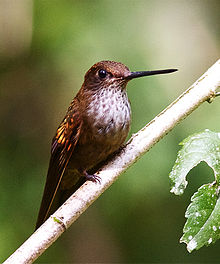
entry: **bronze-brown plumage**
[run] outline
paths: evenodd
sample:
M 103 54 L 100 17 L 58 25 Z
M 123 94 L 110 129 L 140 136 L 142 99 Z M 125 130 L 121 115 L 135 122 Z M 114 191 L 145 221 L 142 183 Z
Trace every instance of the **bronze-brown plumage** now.
M 90 175 L 88 171 L 104 160 L 121 146 L 125 140 L 129 132 L 131 117 L 130 106 L 126 91 L 127 82 L 131 79 L 149 75 L 167 73 L 176 71 L 172 69 L 158 71 L 132 72 L 123 64 L 111 61 L 102 61 L 92 66 L 86 74 L 83 85 L 72 102 L 65 117 L 57 130 L 52 142 L 50 162 L 43 196 L 36 226 L 37 229 L 57 208 L 67 198 L 87 180 L 98 182 L 101 180 L 97 175 Z

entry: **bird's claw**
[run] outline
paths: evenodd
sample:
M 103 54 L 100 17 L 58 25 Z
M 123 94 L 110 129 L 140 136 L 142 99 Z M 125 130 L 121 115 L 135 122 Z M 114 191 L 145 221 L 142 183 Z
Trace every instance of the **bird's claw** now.
M 84 172 L 84 175 L 87 180 L 97 183 L 101 184 L 101 177 L 98 176 L 94 174 L 89 174 L 86 172 Z

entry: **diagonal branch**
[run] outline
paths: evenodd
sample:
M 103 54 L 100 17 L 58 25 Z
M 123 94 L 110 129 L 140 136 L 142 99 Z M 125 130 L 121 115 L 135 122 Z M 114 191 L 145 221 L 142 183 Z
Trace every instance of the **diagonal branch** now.
M 71 196 L 45 223 L 19 248 L 4 262 L 4 264 L 15 263 L 17 264 L 32 263 L 78 218 L 121 174 L 161 139 L 177 124 L 194 110 L 201 104 L 206 101 L 210 102 L 214 99 L 217 90 L 220 86 L 220 60 L 218 60 L 207 72 L 198 79 L 195 83 L 149 123 L 137 133 L 133 135 L 124 148 L 106 165 L 99 171 L 99 175 L 102 179 L 101 184 L 96 184 L 88 181 Z

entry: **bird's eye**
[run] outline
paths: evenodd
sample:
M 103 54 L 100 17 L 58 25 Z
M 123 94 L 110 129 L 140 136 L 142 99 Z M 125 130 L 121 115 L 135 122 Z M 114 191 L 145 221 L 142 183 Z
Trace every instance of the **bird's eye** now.
M 106 70 L 100 69 L 98 72 L 99 77 L 101 78 L 105 78 L 107 75 L 107 74 Z

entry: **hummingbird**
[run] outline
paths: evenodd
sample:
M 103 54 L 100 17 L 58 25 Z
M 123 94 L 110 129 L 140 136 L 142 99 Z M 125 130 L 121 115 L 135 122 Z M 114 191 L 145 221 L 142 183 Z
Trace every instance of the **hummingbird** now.
M 36 225 L 36 229 L 73 193 L 87 180 L 97 183 L 101 182 L 101 178 L 97 174 L 91 173 L 92 169 L 105 160 L 119 149 L 125 141 L 129 131 L 131 122 L 131 112 L 130 103 L 127 95 L 126 88 L 129 81 L 138 78 L 151 75 L 172 73 L 178 69 L 171 69 L 148 71 L 131 72 L 128 67 L 121 63 L 112 61 L 100 61 L 92 66 L 85 75 L 83 84 L 70 105 L 64 118 L 56 131 L 55 135 L 52 140 L 50 161 L 42 200 Z

